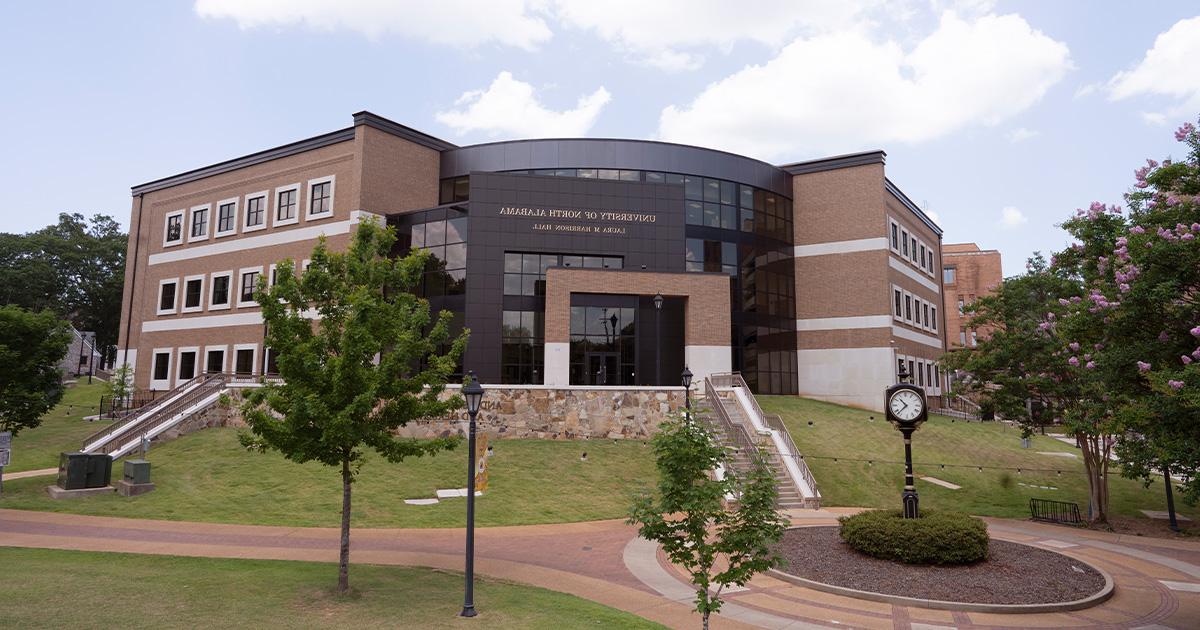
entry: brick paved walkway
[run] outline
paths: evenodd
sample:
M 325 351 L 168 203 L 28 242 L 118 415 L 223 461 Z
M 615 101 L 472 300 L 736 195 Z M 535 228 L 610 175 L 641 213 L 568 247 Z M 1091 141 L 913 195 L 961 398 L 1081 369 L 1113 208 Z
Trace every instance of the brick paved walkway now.
M 788 628 L 835 627 L 888 628 L 1028 628 L 1033 627 L 1200 628 L 1200 547 L 1200 543 L 1126 537 L 1009 520 L 989 519 L 992 533 L 999 538 L 1045 545 L 1097 565 L 1112 574 L 1118 586 L 1114 597 L 1102 605 L 1074 613 L 1011 615 L 939 611 L 859 600 L 813 591 L 765 575 L 755 579 L 747 589 L 730 594 L 723 614 L 714 620 L 714 628 Z M 617 520 L 574 524 L 479 528 L 476 535 L 478 573 L 570 593 L 646 617 L 672 627 L 697 627 L 698 621 L 678 572 L 664 564 L 652 545 L 636 539 L 634 529 Z M 331 528 L 295 528 L 126 519 L 0 509 L 0 546 L 12 546 L 216 557 L 336 561 L 338 532 Z M 427 566 L 461 571 L 463 531 L 451 529 L 355 529 L 353 536 L 352 562 Z M 833 524 L 836 512 L 794 512 L 796 524 Z

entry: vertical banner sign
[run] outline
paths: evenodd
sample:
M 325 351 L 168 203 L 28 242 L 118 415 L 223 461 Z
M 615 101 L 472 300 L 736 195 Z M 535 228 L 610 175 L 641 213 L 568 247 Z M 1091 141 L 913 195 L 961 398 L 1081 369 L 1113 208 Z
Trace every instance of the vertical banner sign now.
M 479 433 L 477 437 L 475 457 L 476 464 L 475 479 L 475 491 L 482 492 L 486 490 L 488 483 L 487 457 L 488 439 L 486 433 Z
M 0 432 L 0 494 L 2 494 L 3 474 L 4 467 L 10 465 L 11 445 L 12 432 Z

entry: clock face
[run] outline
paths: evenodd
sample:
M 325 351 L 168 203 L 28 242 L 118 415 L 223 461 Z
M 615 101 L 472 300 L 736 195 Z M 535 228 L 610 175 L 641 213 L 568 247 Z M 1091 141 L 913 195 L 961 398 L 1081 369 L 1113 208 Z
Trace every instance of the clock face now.
M 905 422 L 914 420 L 920 416 L 923 410 L 924 403 L 923 399 L 917 392 L 906 389 L 901 389 L 893 394 L 889 401 L 889 409 L 893 416 L 899 420 Z

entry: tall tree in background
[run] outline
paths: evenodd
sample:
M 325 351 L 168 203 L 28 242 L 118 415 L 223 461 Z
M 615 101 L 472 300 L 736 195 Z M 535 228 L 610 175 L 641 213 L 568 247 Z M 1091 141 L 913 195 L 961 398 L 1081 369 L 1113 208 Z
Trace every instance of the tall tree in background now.
M 95 215 L 88 221 L 80 214 L 63 213 L 56 224 L 24 235 L 0 234 L 0 304 L 13 304 L 32 311 L 51 310 L 70 320 L 77 329 L 95 331 L 98 348 L 110 357 L 117 342 L 123 286 L 127 237 L 115 220 L 107 215 Z
M 466 347 L 467 331 L 450 341 L 451 311 L 442 311 L 433 318 L 428 302 L 411 292 L 422 276 L 429 255 L 415 251 L 400 259 L 388 256 L 395 240 L 394 231 L 368 221 L 359 225 L 346 252 L 329 252 L 323 237 L 314 250 L 309 268 L 297 279 L 293 274 L 293 263 L 288 259 L 277 264 L 277 282 L 272 288 L 261 278 L 256 294 L 267 328 L 265 347 L 279 350 L 277 365 L 282 381 L 268 381 L 247 393 L 243 413 L 251 433 L 241 435 L 242 444 L 254 450 L 275 450 L 297 463 L 313 461 L 340 468 L 343 488 L 338 592 L 347 592 L 350 542 L 351 488 L 368 448 L 393 463 L 454 447 L 456 439 L 421 440 L 396 437 L 395 430 L 418 418 L 443 416 L 462 405 L 460 395 L 441 400 L 446 382 Z M 449 351 L 439 354 L 438 348 L 449 341 Z
M 14 435 L 26 428 L 33 428 L 39 425 L 44 414 L 62 399 L 63 392 L 62 376 L 58 368 L 59 363 L 66 354 L 71 334 L 66 324 L 50 311 L 31 313 L 17 306 L 0 306 L 0 431 L 11 431 Z

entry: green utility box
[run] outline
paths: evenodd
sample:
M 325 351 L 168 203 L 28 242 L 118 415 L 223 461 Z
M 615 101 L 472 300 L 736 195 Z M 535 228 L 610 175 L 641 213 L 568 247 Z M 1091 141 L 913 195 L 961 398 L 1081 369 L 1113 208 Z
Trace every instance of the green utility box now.
M 105 454 L 89 454 L 87 472 L 85 483 L 85 488 L 102 488 L 108 486 L 110 483 L 112 468 L 112 458 Z
M 129 484 L 146 484 L 150 483 L 150 462 L 140 459 L 126 460 L 123 466 L 123 481 Z
M 60 457 L 60 463 L 56 486 L 65 490 L 76 490 L 86 488 L 89 455 L 82 452 L 61 452 Z

